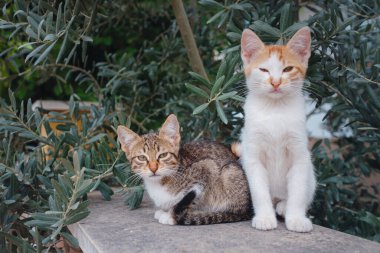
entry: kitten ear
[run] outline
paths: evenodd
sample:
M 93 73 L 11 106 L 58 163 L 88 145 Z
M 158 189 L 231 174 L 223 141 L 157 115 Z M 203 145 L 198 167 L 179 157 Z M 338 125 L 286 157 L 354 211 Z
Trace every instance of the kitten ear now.
M 311 39 L 310 28 L 308 27 L 303 27 L 294 35 L 288 43 L 287 46 L 290 50 L 298 56 L 300 57 L 302 63 L 307 65 L 311 52 L 311 47 L 310 49 L 311 43 Z
M 252 60 L 265 46 L 263 42 L 260 39 L 254 32 L 249 29 L 245 29 L 242 34 L 241 43 L 241 57 L 245 66 L 247 66 Z
M 141 140 L 141 137 L 128 128 L 124 126 L 118 126 L 117 131 L 118 137 L 118 141 L 120 142 L 122 150 L 126 153 L 127 157 L 128 157 L 133 144 L 138 141 Z
M 175 115 L 174 114 L 170 114 L 172 115 L 169 115 L 164 123 L 161 128 L 159 132 L 159 136 L 165 139 L 169 140 L 169 141 L 174 147 L 178 147 L 180 142 L 180 127 L 177 119 Z

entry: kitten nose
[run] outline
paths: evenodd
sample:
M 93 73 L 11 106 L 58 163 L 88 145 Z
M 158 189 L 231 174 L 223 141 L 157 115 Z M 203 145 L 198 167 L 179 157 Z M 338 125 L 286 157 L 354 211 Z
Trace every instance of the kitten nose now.
M 156 161 L 152 161 L 148 163 L 148 166 L 150 170 L 154 173 L 157 171 L 158 167 L 158 162 Z
M 271 84 L 275 89 L 279 89 L 278 88 L 281 84 L 281 78 L 279 79 L 271 79 Z

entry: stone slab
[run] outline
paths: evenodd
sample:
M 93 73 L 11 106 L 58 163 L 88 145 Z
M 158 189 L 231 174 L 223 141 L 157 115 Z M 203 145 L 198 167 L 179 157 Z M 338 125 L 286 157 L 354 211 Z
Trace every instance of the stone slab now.
M 234 252 L 270 253 L 274 252 L 289 253 L 339 252 L 346 253 L 380 253 L 380 244 L 344 233 L 314 225 L 314 230 L 310 233 L 297 233 L 286 230 L 284 224 L 280 222 L 277 230 L 267 231 L 261 231 L 253 229 L 250 221 L 234 223 L 199 226 L 172 226 L 159 224 L 154 218 L 154 208 L 149 198 L 144 198 L 141 207 L 135 210 L 129 210 L 124 204 L 121 196 L 114 196 L 111 201 L 103 201 L 99 193 L 95 192 L 89 195 L 91 202 L 90 207 L 91 213 L 87 218 L 68 227 L 78 239 L 84 253 L 112 253 L 145 252 Z

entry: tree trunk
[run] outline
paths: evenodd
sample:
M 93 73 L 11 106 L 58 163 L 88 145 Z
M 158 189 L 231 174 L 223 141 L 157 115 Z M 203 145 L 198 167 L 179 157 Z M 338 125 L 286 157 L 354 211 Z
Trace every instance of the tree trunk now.
M 176 19 L 181 35 L 183 41 L 185 46 L 192 70 L 202 76 L 208 80 L 208 78 L 205 70 L 195 41 L 194 36 L 189 23 L 183 4 L 182 0 L 173 0 L 172 5 Z

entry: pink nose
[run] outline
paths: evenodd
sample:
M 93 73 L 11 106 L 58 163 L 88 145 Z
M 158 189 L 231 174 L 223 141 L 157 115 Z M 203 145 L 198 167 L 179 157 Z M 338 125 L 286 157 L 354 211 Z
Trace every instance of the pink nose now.
M 148 166 L 150 170 L 154 173 L 157 171 L 158 167 L 158 162 L 156 161 L 152 161 L 148 163 Z
M 271 81 L 271 85 L 275 88 L 273 89 L 278 89 L 278 88 L 281 84 L 281 79 L 277 79 L 276 81 L 276 79 L 272 79 Z

